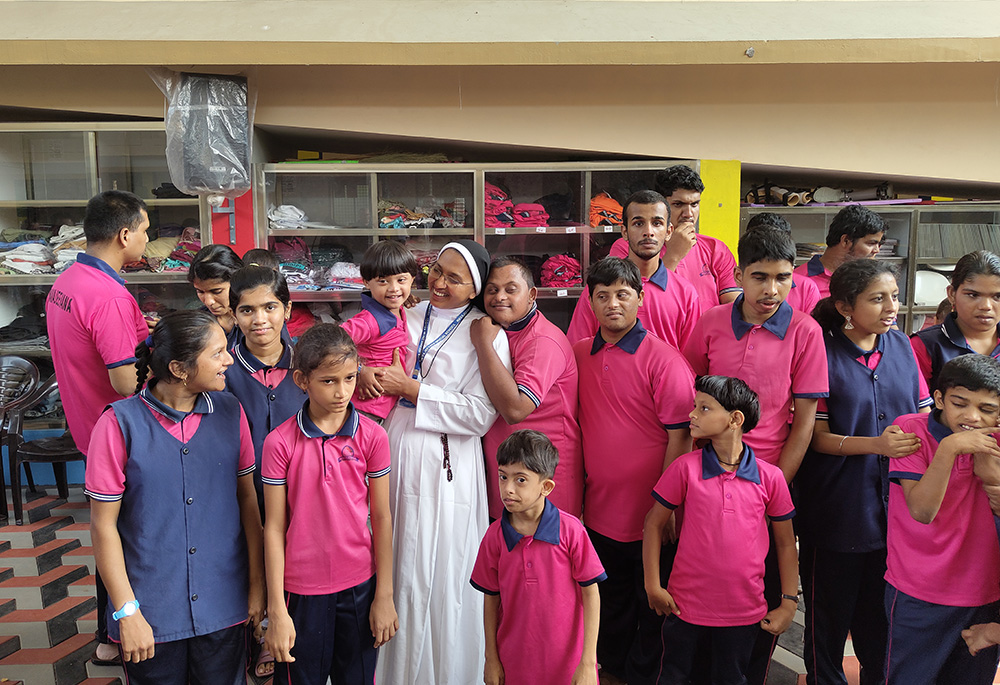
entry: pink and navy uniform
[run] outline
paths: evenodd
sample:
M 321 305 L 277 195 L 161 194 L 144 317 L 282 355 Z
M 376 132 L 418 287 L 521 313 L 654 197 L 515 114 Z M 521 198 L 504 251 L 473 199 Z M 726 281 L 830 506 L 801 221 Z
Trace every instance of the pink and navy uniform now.
M 956 314 L 953 312 L 946 316 L 943 323 L 914 333 L 909 339 L 921 373 L 931 391 L 936 389 L 937 376 L 945 363 L 961 355 L 976 353 L 969 345 L 958 325 Z M 1000 341 L 989 355 L 995 359 L 1000 359 Z M 1000 340 L 1000 328 L 998 328 L 998 340 Z
M 929 682 L 992 683 L 997 664 L 997 646 L 990 647 L 971 657 L 960 633 L 972 624 L 996 621 L 1000 597 L 1000 552 L 994 518 L 980 480 L 974 475 L 974 456 L 967 454 L 956 456 L 939 512 L 930 524 L 919 523 L 911 516 L 900 481 L 922 479 L 942 440 L 953 432 L 937 420 L 938 411 L 928 414 L 903 415 L 894 422 L 905 432 L 917 434 L 922 446 L 910 456 L 892 460 L 888 523 L 887 591 L 885 600 L 889 624 L 889 640 L 886 664 L 889 685 Z
M 47 328 L 56 375 L 62 389 L 61 396 L 69 429 L 80 451 L 87 456 L 90 435 L 103 409 L 110 403 L 122 399 L 111 384 L 108 369 L 136 364 L 135 347 L 148 336 L 148 327 L 134 298 L 125 287 L 125 281 L 106 262 L 82 252 L 70 267 L 56 279 L 47 297 L 45 308 Z
M 541 518 L 534 536 L 523 536 L 514 529 L 506 512 L 490 526 L 481 543 L 471 578 L 472 586 L 486 594 L 500 596 L 502 609 L 497 632 L 497 647 L 508 685 L 544 683 L 569 683 L 581 659 L 584 642 L 584 620 L 581 588 L 605 580 L 604 569 L 581 522 L 546 500 Z
M 393 362 L 393 352 L 398 349 L 401 362 L 406 365 L 407 346 L 409 339 L 405 311 L 401 309 L 399 318 L 387 308 L 369 295 L 361 294 L 362 310 L 341 325 L 356 344 L 360 356 L 366 365 L 377 366 L 391 366 Z M 352 401 L 357 409 L 382 418 L 386 418 L 398 399 L 396 396 L 386 395 L 367 400 L 361 400 L 356 392 Z
M 682 277 L 672 273 L 660 262 L 658 269 L 650 278 L 642 278 L 644 300 L 638 311 L 638 318 L 646 329 L 678 350 L 682 349 L 702 311 L 695 288 Z M 580 340 L 591 341 L 600 326 L 590 306 L 588 289 L 584 288 L 573 314 L 566 336 L 573 346 Z
M 735 276 L 736 263 L 732 253 L 724 242 L 708 235 L 698 234 L 694 246 L 679 262 L 675 272 L 687 280 L 694 288 L 698 296 L 702 309 L 706 310 L 720 303 L 720 297 L 726 294 L 742 292 L 740 286 L 736 283 Z M 623 237 L 614 242 L 609 255 L 624 258 L 628 257 L 628 243 Z M 665 245 L 661 252 L 661 257 L 667 251 Z
M 817 287 L 822 298 L 830 296 L 830 280 L 833 274 L 821 263 L 821 255 L 815 253 L 809 261 L 795 268 L 793 273 L 801 277 L 810 279 Z
M 806 314 L 811 314 L 817 303 L 822 299 L 818 288 L 812 279 L 799 277 L 797 280 L 793 274 L 793 279 L 792 286 L 785 301 L 796 310 Z
M 285 343 L 281 359 L 272 367 L 266 366 L 247 349 L 244 339 L 231 350 L 235 362 L 226 370 L 226 391 L 238 398 L 246 414 L 251 430 L 257 467 L 254 479 L 259 503 L 263 503 L 263 493 L 260 464 L 265 438 L 271 431 L 294 415 L 301 407 L 306 395 L 294 382 L 291 369 L 292 349 L 290 344 Z
M 826 398 L 829 389 L 826 354 L 820 327 L 811 317 L 795 310 L 784 301 L 767 321 L 760 325 L 744 322 L 741 312 L 744 299 L 742 294 L 734 302 L 716 307 L 705 313 L 696 325 L 684 353 L 696 375 L 723 375 L 741 378 L 759 395 L 762 415 L 757 426 L 744 436 L 744 441 L 754 449 L 757 459 L 776 465 L 789 434 L 792 405 L 795 398 Z
M 86 471 L 86 495 L 99 502 L 121 502 L 117 524 L 130 585 L 158 644 L 204 635 L 247 621 L 248 558 L 237 493 L 237 479 L 255 470 L 253 449 L 246 420 L 238 401 L 226 393 L 201 393 L 190 413 L 181 412 L 160 402 L 146 387 L 138 395 L 116 402 L 100 417 L 94 429 Z M 119 624 L 110 617 L 116 607 L 108 607 L 108 630 L 112 639 L 119 640 Z
M 295 663 L 276 664 L 276 683 L 326 683 L 330 663 L 336 662 L 345 682 L 373 682 L 377 654 L 368 621 L 375 588 L 375 563 L 373 538 L 367 524 L 369 513 L 368 480 L 388 476 L 391 467 L 388 439 L 384 429 L 350 405 L 344 424 L 336 434 L 325 434 L 308 416 L 308 399 L 297 414 L 275 429 L 265 440 L 262 474 L 265 485 L 287 487 L 287 523 L 285 542 L 284 586 L 288 611 L 296 628 Z
M 504 510 L 499 494 L 496 452 L 502 442 L 516 430 L 533 429 L 544 433 L 558 450 L 559 460 L 554 479 L 557 485 L 548 498 L 560 509 L 577 517 L 582 511 L 583 485 L 583 462 L 581 438 L 578 420 L 578 375 L 576 359 L 566 336 L 533 305 L 528 315 L 507 327 L 506 332 L 511 350 L 514 378 L 518 388 L 536 407 L 521 423 L 511 426 L 500 415 L 483 439 L 486 462 L 487 488 L 490 518 L 497 519 Z

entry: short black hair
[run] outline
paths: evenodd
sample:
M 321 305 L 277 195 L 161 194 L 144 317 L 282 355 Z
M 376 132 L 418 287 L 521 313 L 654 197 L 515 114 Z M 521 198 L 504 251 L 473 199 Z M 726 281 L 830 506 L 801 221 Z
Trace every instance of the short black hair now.
M 280 261 L 277 255 L 273 251 L 262 248 L 254 248 L 247 251 L 242 258 L 243 265 L 248 266 L 258 266 L 271 268 L 277 270 L 280 266 Z
M 591 298 L 597 285 L 609 286 L 619 281 L 623 281 L 637 293 L 641 293 L 643 289 L 641 275 L 637 266 L 627 259 L 608 256 L 595 263 L 591 266 L 587 276 L 587 286 Z
M 300 336 L 295 346 L 293 357 L 295 370 L 299 371 L 307 377 L 324 363 L 332 355 L 338 363 L 352 358 L 359 359 L 357 347 L 346 331 L 336 324 L 321 323 L 313 326 Z
M 764 228 L 772 228 L 790 234 L 792 230 L 791 226 L 787 220 L 778 214 L 771 212 L 762 212 L 752 216 L 748 221 L 746 228 L 747 232 Z
M 790 234 L 768 227 L 762 227 L 755 230 L 746 232 L 738 241 L 738 251 L 739 268 L 742 270 L 757 262 L 768 261 L 787 261 L 794 267 L 796 252 L 795 244 Z
M 287 306 L 290 302 L 290 292 L 285 277 L 281 272 L 267 266 L 246 266 L 233 272 L 230 278 L 229 301 L 231 310 L 235 313 L 243 293 L 262 286 L 268 287 L 283 305 Z
M 376 278 L 381 278 L 403 273 L 409 273 L 416 279 L 420 274 L 420 269 L 412 252 L 400 242 L 393 240 L 380 240 L 368 248 L 363 255 L 360 266 L 361 278 L 366 281 Z
M 87 204 L 83 226 L 87 243 L 102 244 L 113 240 L 124 227 L 134 231 L 142 223 L 143 213 L 147 212 L 147 205 L 143 200 L 131 192 L 119 190 L 109 190 L 92 197 Z
M 495 269 L 504 268 L 510 266 L 516 266 L 521 275 L 526 282 L 529 289 L 534 288 L 535 284 L 533 275 L 531 271 L 523 261 L 515 257 L 509 256 L 501 256 L 494 259 L 490 265 L 490 273 Z
M 957 291 L 964 282 L 978 275 L 995 276 L 1000 276 L 1000 257 L 993 253 L 985 250 L 979 250 L 965 255 L 957 262 L 952 273 L 951 282 L 953 289 Z
M 655 189 L 667 198 L 679 189 L 687 190 L 702 193 L 705 187 L 701 177 L 689 166 L 680 164 L 672 166 L 658 172 L 655 177 Z
M 519 463 L 523 464 L 527 469 L 545 479 L 553 479 L 559 460 L 558 451 L 546 435 L 536 430 L 518 430 L 513 433 L 502 442 L 497 450 L 496 459 L 499 466 L 508 466 Z
M 836 214 L 830 225 L 826 239 L 827 247 L 839 244 L 842 237 L 846 236 L 850 242 L 854 242 L 866 236 L 886 232 L 886 222 L 882 217 L 866 207 L 857 204 L 846 206 Z
M 697 376 L 695 383 L 695 390 L 711 396 L 727 411 L 740 411 L 745 417 L 741 432 L 747 433 L 757 425 L 760 419 L 760 405 L 758 396 L 742 379 L 718 375 Z
M 221 328 L 213 315 L 201 310 L 179 310 L 168 314 L 160 318 L 148 339 L 138 343 L 135 349 L 137 374 L 137 383 L 135 394 L 139 393 L 143 387 L 148 376 L 152 373 L 149 385 L 151 387 L 161 380 L 170 384 L 179 380 L 170 369 L 170 362 L 175 361 L 181 362 L 186 369 L 193 372 L 196 368 L 199 355 L 204 351 L 214 329 Z
M 622 211 L 622 220 L 624 225 L 628 227 L 628 210 L 631 204 L 648 205 L 662 204 L 666 207 L 667 217 L 668 220 L 670 209 L 666 198 L 660 193 L 653 190 L 640 190 L 631 194 L 623 204 Z
M 234 250 L 228 246 L 220 244 L 210 244 L 201 248 L 192 260 L 188 273 L 188 281 L 193 283 L 196 279 L 202 281 L 217 280 L 228 282 L 232 274 L 243 266 L 243 262 Z
M 955 358 L 944 364 L 936 380 L 937 388 L 944 396 L 950 388 L 963 387 L 973 392 L 984 390 L 1000 396 L 1000 362 L 989 356 L 978 354 L 966 354 Z

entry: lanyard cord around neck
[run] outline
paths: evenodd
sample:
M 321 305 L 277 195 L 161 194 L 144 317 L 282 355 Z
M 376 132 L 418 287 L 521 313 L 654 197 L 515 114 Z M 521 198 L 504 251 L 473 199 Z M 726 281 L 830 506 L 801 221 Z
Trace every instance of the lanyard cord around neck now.
M 436 360 L 438 354 L 445 344 L 455 332 L 460 324 L 472 309 L 473 305 L 470 304 L 450 323 L 443 333 L 430 343 L 425 343 L 429 330 L 432 308 L 429 304 L 425 313 L 422 332 L 418 345 L 413 373 L 413 379 L 426 378 Z M 431 349 L 437 347 L 427 367 L 426 371 L 422 369 L 424 360 Z

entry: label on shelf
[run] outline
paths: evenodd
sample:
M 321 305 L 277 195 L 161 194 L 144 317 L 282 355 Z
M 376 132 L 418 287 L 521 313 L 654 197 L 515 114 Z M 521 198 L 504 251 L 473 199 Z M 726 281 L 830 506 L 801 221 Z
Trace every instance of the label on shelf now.
M 498 235 L 505 235 L 506 231 L 505 227 L 496 227 L 495 230 L 495 234 Z
M 566 289 L 557 289 L 556 294 L 559 297 L 564 297 L 568 296 L 568 290 Z
M 537 233 L 546 233 L 547 229 L 547 227 L 543 226 L 539 226 L 535 228 L 535 229 Z
M 614 232 L 614 226 L 609 225 L 605 225 L 604 227 L 604 231 L 605 233 L 609 233 Z
M 566 233 L 569 234 L 575 234 L 576 232 L 576 227 L 572 226 L 568 226 L 567 228 L 566 226 Z

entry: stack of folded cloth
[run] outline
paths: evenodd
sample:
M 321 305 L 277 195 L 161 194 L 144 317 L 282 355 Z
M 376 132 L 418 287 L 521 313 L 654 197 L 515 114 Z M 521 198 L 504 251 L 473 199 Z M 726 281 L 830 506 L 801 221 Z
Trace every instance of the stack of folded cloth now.
M 519 203 L 513 207 L 514 227 L 543 227 L 548 226 L 549 215 L 544 206 L 540 204 L 524 203 Z
M 485 187 L 485 224 L 487 228 L 510 227 L 514 224 L 514 217 L 512 213 L 514 206 L 508 193 L 496 185 L 486 182 Z
M 13 273 L 32 274 L 53 273 L 56 259 L 50 247 L 43 243 L 24 243 L 0 254 L 2 261 L 1 266 Z
M 364 288 L 364 282 L 361 276 L 359 265 L 348 262 L 338 262 L 331 266 L 326 273 L 326 278 L 329 284 L 327 287 L 333 289 L 353 289 L 360 290 Z
M 621 226 L 623 222 L 622 219 L 622 207 L 607 191 L 603 191 L 593 197 L 591 201 L 589 214 L 590 224 L 593 227 L 604 226 Z
M 271 228 L 276 229 L 292 229 L 305 227 L 308 219 L 304 211 L 293 205 L 281 205 L 279 206 L 271 206 L 268 210 L 267 214 Z
M 580 286 L 582 282 L 581 266 L 579 261 L 568 255 L 562 254 L 553 256 L 543 263 L 540 281 L 543 287 L 553 287 L 560 288 Z

